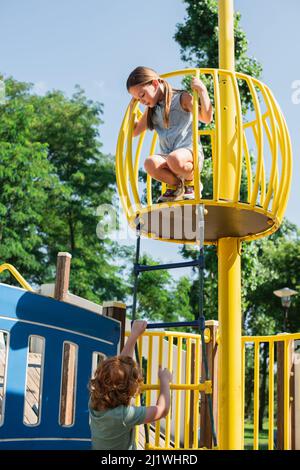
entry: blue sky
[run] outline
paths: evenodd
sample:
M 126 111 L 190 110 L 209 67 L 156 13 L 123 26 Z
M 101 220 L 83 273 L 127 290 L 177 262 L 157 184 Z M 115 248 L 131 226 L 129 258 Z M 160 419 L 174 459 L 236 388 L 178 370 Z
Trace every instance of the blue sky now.
M 17 79 L 34 83 L 36 91 L 41 93 L 54 88 L 60 89 L 70 96 L 77 82 L 84 88 L 88 97 L 104 103 L 104 123 L 100 131 L 104 151 L 114 154 L 119 126 L 129 98 L 125 86 L 126 79 L 130 71 L 137 65 L 147 65 L 162 73 L 187 66 L 181 61 L 179 45 L 173 39 L 176 23 L 184 21 L 185 5 L 181 0 L 87 0 L 54 0 L 50 2 L 45 0 L 11 0 L 1 4 L 0 49 L 0 71 Z M 300 0 L 235 0 L 235 9 L 242 13 L 241 24 L 249 39 L 249 54 L 255 56 L 263 65 L 262 81 L 270 86 L 285 115 L 292 139 L 294 158 L 294 168 L 292 190 L 286 214 L 290 220 L 300 226 L 300 213 L 299 209 L 300 189 L 299 181 L 300 169 L 299 157 L 300 135 L 300 105 L 292 102 L 293 82 L 300 79 L 299 55 L 300 33 L 299 23 L 300 13 Z M 177 249 L 174 245 L 145 240 L 144 247 L 165 261 L 171 261 Z

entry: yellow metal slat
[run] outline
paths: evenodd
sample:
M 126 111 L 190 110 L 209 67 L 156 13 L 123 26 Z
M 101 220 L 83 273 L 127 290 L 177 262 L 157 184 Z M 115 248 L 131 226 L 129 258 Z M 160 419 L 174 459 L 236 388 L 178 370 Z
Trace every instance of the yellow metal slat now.
M 194 449 L 198 449 L 199 445 L 198 439 L 199 419 L 199 400 L 200 396 L 199 391 L 194 391 L 194 402 L 193 406 L 194 420 L 194 432 L 193 447 Z M 200 342 L 200 338 L 196 340 L 195 345 L 195 384 L 198 384 L 200 379 Z
M 220 173 L 221 151 L 221 141 L 222 137 L 221 132 L 220 98 L 219 76 L 217 70 L 214 70 L 213 73 L 214 88 L 215 104 L 215 108 L 214 112 L 215 116 L 215 130 L 216 134 L 215 147 L 215 152 L 213 160 L 213 198 L 215 201 L 219 200 L 220 186 Z
M 184 429 L 184 448 L 189 447 L 190 427 L 190 388 L 188 387 L 185 392 L 185 406 Z M 186 348 L 187 346 L 186 353 L 186 385 L 190 387 L 191 381 L 191 341 L 189 337 L 186 342 Z
M 175 447 L 179 448 L 180 444 L 180 426 L 181 400 L 181 392 L 179 389 L 176 393 L 175 408 Z M 178 339 L 177 350 L 177 364 L 176 385 L 177 385 L 181 383 L 181 371 L 182 363 L 181 359 L 182 355 L 182 339 L 181 335 Z
M 269 404 L 268 409 L 269 417 L 268 430 L 269 428 L 268 437 L 268 449 L 273 451 L 274 445 L 274 341 L 270 340 L 269 345 Z
M 290 366 L 289 353 L 290 341 L 287 337 L 284 342 L 284 450 L 289 450 L 290 446 L 290 422 L 289 417 L 290 395 L 290 388 L 289 384 L 290 380 Z
M 163 359 L 163 336 L 159 336 L 159 340 L 158 359 L 158 365 L 162 367 Z M 160 421 L 156 421 L 155 424 L 155 445 L 158 446 L 159 446 L 160 433 Z M 157 399 L 159 395 L 159 392 L 157 392 Z
M 242 429 L 243 445 L 243 449 L 244 447 L 244 429 L 245 409 L 245 344 L 246 343 L 242 342 L 242 386 Z
M 168 336 L 168 368 L 172 373 L 173 367 L 173 336 Z M 167 448 L 170 444 L 171 423 L 171 408 L 170 411 L 167 416 L 166 419 L 165 440 L 165 445 Z M 172 393 L 171 395 L 171 401 L 172 399 Z
M 259 344 L 261 344 L 257 341 L 255 341 L 254 368 L 254 435 L 253 448 L 254 450 L 258 450 L 259 442 Z
M 240 95 L 236 76 L 232 73 L 231 78 L 232 83 L 235 101 L 236 111 L 236 131 L 237 145 L 236 168 L 235 185 L 234 196 L 233 200 L 237 202 L 239 199 L 241 180 L 242 161 L 243 155 L 243 128 L 242 115 Z

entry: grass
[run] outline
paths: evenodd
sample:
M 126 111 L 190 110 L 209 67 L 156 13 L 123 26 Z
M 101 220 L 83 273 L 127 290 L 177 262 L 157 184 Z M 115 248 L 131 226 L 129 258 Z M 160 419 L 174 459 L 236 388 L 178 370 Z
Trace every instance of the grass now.
M 253 422 L 245 421 L 244 428 L 244 449 L 247 450 L 253 450 L 253 443 L 254 433 L 253 426 L 254 428 Z M 268 430 L 267 426 L 268 422 L 266 421 L 264 424 L 264 428 L 263 430 L 259 432 L 259 450 L 268 450 Z

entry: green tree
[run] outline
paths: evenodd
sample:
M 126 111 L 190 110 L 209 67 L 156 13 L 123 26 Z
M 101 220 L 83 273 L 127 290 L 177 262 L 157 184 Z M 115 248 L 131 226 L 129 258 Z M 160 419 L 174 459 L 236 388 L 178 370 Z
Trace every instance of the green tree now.
M 58 182 L 53 167 L 47 158 L 47 145 L 39 142 L 32 142 L 30 135 L 31 124 L 34 119 L 34 110 L 31 104 L 24 98 L 30 89 L 29 85 L 6 80 L 6 99 L 0 107 L 0 182 L 1 186 L 0 199 L 0 256 L 1 262 L 8 262 L 16 266 L 29 281 L 34 281 L 43 274 L 43 262 L 44 252 L 43 233 L 41 226 L 47 201 L 47 194 L 50 188 L 57 188 Z M 8 281 L 9 277 L 7 273 L 2 278 Z
M 176 31 L 174 37 L 180 46 L 181 59 L 192 67 L 209 68 L 218 68 L 219 61 L 218 48 L 218 0 L 184 0 L 186 7 L 186 13 L 185 22 L 177 24 Z M 239 12 L 235 12 L 234 17 L 235 67 L 236 71 L 242 72 L 257 78 L 261 77 L 262 65 L 253 57 L 247 56 L 248 46 L 248 42 L 245 33 L 240 25 L 241 15 Z M 246 109 L 249 102 L 249 92 L 246 86 L 241 88 L 242 100 L 246 105 Z
M 11 253 L 2 240 L 2 259 L 14 263 L 31 282 L 37 283 L 53 281 L 55 270 L 57 251 L 69 251 L 72 255 L 72 265 L 70 287 L 73 292 L 91 300 L 100 301 L 113 298 L 125 299 L 128 286 L 122 274 L 125 266 L 125 259 L 131 251 L 125 248 L 120 249 L 107 235 L 104 239 L 97 238 L 96 229 L 99 220 L 96 213 L 98 205 L 115 203 L 116 193 L 113 156 L 102 154 L 99 136 L 99 128 L 101 124 L 102 105 L 88 100 L 83 91 L 78 86 L 72 97 L 68 99 L 61 91 L 52 91 L 42 97 L 33 94 L 31 84 L 21 83 L 9 77 L 6 81 L 6 103 L 1 108 L 1 122 L 0 141 L 5 147 L 6 155 L 2 151 L 3 165 L 9 160 L 9 154 L 18 149 L 18 160 L 14 155 L 7 168 L 3 167 L 3 171 L 13 173 L 15 180 L 7 181 L 8 185 L 2 209 L 4 214 L 10 191 L 17 191 L 19 200 L 21 188 L 25 186 L 26 196 L 17 203 L 14 199 L 10 209 L 17 218 L 16 209 L 20 206 L 19 213 L 24 225 L 21 229 L 12 218 L 6 218 L 6 228 L 16 233 L 15 240 L 11 239 L 11 232 L 6 231 L 7 245 L 14 243 L 20 253 L 29 244 L 31 264 L 26 271 L 17 253 Z M 27 237 L 21 236 L 26 233 L 32 233 L 33 241 L 27 243 Z M 28 211 L 28 221 L 23 218 Z M 22 181 L 26 175 L 28 183 Z

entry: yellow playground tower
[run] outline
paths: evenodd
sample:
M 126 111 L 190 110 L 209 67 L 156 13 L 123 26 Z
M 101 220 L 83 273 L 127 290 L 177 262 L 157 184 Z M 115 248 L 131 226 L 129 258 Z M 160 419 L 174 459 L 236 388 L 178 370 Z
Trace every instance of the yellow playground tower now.
M 198 155 L 198 136 L 209 136 L 212 158 L 212 198 L 200 199 L 200 176 L 197 158 L 194 163 L 195 200 L 188 200 L 158 204 L 152 202 L 151 177 L 147 179 L 147 203 L 142 203 L 139 187 L 138 174 L 145 133 L 141 135 L 134 150 L 132 133 L 134 119 L 140 112 L 137 104 L 131 113 L 128 106 L 120 131 L 117 149 L 117 180 L 120 197 L 129 225 L 135 230 L 137 219 L 140 223 L 140 231 L 143 236 L 159 240 L 180 243 L 200 243 L 194 230 L 199 206 L 206 207 L 204 225 L 204 244 L 217 244 L 218 256 L 218 273 L 219 291 L 218 298 L 219 320 L 219 371 L 218 394 L 219 400 L 218 445 L 220 449 L 242 449 L 242 372 L 241 301 L 241 242 L 267 236 L 277 230 L 282 220 L 289 196 L 292 170 L 292 155 L 290 138 L 284 117 L 270 89 L 258 80 L 244 74 L 235 72 L 233 23 L 234 19 L 233 0 L 219 0 L 219 69 L 189 69 L 163 74 L 164 78 L 204 74 L 213 82 L 214 124 L 211 129 L 198 130 L 198 98 L 195 91 L 193 117 L 194 155 Z M 253 103 L 253 118 L 245 123 L 243 118 L 239 87 L 246 87 Z M 143 156 L 154 154 L 157 137 L 154 133 L 150 149 L 143 150 Z M 241 198 L 242 174 L 247 187 L 247 197 Z

